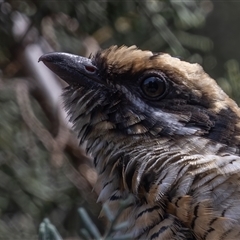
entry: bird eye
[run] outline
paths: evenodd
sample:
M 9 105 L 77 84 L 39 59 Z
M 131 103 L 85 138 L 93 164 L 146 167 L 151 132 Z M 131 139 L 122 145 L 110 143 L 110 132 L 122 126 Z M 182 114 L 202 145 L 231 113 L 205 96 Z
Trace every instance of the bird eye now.
M 148 77 L 143 80 L 142 83 L 141 87 L 143 92 L 146 96 L 146 97 L 151 98 L 157 98 L 163 96 L 166 91 L 166 82 L 164 78 L 162 78 L 155 76 L 150 76 L 152 77 Z

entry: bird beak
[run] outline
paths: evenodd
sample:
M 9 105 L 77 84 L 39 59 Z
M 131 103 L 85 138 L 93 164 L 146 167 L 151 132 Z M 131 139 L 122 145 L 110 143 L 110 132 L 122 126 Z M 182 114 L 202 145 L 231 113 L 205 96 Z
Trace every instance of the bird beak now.
M 52 52 L 54 53 L 49 53 L 42 55 L 39 59 L 39 61 L 42 61 L 48 68 L 65 81 L 69 84 L 78 84 L 82 85 L 91 86 L 92 80 L 96 82 L 100 82 L 98 75 L 97 67 L 93 65 L 92 60 L 87 58 L 71 54 L 58 52 Z

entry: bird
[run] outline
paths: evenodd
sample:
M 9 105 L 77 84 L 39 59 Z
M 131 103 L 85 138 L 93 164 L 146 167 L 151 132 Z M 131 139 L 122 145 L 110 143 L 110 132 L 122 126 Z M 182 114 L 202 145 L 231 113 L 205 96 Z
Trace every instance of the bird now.
M 109 205 L 113 214 L 117 212 L 120 202 L 129 196 L 133 196 L 130 204 L 121 214 L 119 222 L 127 221 L 127 227 L 116 231 L 113 236 L 130 235 L 132 239 L 157 239 L 161 240 L 174 239 L 219 240 L 240 239 L 240 108 L 197 63 L 189 63 L 165 53 L 156 53 L 146 50 L 142 50 L 135 46 L 118 46 L 114 45 L 87 58 L 72 54 L 59 52 L 48 53 L 41 56 L 39 60 L 68 84 L 63 93 L 65 108 L 69 115 L 74 130 L 78 136 L 80 144 L 85 144 L 86 152 L 92 156 L 94 166 L 98 173 L 98 182 L 101 190 L 97 201 Z

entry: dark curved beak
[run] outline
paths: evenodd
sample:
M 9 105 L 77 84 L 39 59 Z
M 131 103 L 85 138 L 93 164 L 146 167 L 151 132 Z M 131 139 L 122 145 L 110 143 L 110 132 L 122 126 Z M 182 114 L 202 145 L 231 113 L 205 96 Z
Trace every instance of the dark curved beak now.
M 98 71 L 97 67 L 93 65 L 92 60 L 87 58 L 76 55 L 66 53 L 56 52 L 52 52 L 54 53 L 49 53 L 42 55 L 39 59 L 39 61 L 41 61 L 51 70 L 62 79 L 71 85 L 72 84 L 77 84 L 83 85 L 87 84 L 87 85 L 91 84 L 92 80 L 100 83 L 100 80 L 98 76 Z

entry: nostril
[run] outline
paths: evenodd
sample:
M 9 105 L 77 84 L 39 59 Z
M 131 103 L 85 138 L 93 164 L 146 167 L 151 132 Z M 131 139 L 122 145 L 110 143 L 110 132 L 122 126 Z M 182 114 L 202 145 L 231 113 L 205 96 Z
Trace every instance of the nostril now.
M 85 65 L 84 67 L 86 68 L 84 69 L 90 73 L 95 73 L 96 72 L 96 68 L 93 66 Z

